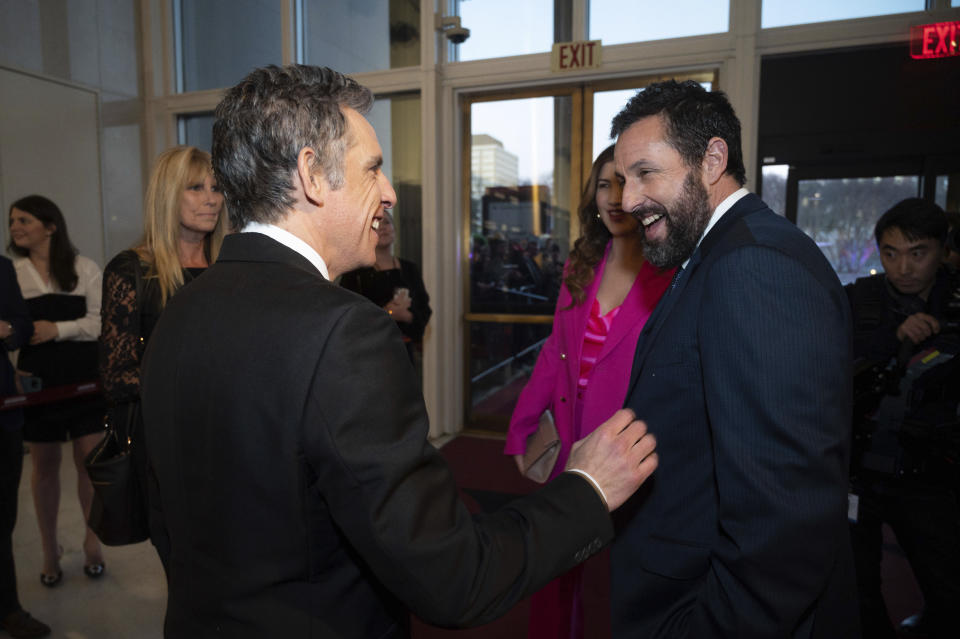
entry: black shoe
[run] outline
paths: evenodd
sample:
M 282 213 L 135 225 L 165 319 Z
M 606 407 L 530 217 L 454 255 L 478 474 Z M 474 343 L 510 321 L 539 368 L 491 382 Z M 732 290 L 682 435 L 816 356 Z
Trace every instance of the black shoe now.
M 50 588 L 57 586 L 62 581 L 63 571 L 58 569 L 57 573 L 54 575 L 48 575 L 44 573 L 40 573 L 40 581 L 43 586 Z
M 92 579 L 99 579 L 105 574 L 105 563 L 101 561 L 93 564 L 84 565 L 83 571 L 86 576 Z
M 3 619 L 2 624 L 3 629 L 12 637 L 20 639 L 43 637 L 49 635 L 51 631 L 50 627 L 34 618 L 27 612 L 21 609 L 8 615 Z

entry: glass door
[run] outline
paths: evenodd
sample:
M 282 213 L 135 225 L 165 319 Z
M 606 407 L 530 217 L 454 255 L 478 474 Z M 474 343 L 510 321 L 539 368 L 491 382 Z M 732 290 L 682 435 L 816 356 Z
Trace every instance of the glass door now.
M 575 232 L 575 203 L 578 198 L 581 153 L 582 89 L 574 87 L 558 91 L 517 93 L 475 98 L 464 103 L 465 157 L 464 207 L 468 214 L 468 266 L 465 270 L 466 287 L 467 381 L 467 423 L 473 427 L 504 432 L 512 408 L 551 329 L 552 316 L 560 286 L 562 270 Z
M 562 280 L 563 266 L 579 232 L 577 212 L 581 192 L 597 153 L 610 144 L 610 120 L 639 88 L 661 77 L 646 77 L 550 89 L 471 96 L 462 102 L 465 233 L 464 287 L 466 334 L 465 376 L 466 424 L 471 429 L 504 433 L 518 397 L 532 371 L 541 347 L 551 332 L 553 315 Z M 674 77 L 713 83 L 713 71 Z
M 794 223 L 814 240 L 832 266 L 843 284 L 882 271 L 874 233 L 875 226 L 881 215 L 905 198 L 922 197 L 935 201 L 943 207 L 947 202 L 948 170 L 942 176 L 928 159 L 917 158 L 910 160 L 827 166 L 766 165 L 762 167 L 761 196 L 776 211 Z

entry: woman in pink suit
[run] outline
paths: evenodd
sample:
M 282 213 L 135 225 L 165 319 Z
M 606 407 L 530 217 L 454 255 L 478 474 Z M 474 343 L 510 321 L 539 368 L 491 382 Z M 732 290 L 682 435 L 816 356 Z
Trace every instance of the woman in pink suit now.
M 555 312 L 552 333 L 543 346 L 532 375 L 517 402 L 508 431 L 505 454 L 514 455 L 522 472 L 527 438 L 536 431 L 543 411 L 551 409 L 562 446 L 550 479 L 563 471 L 572 443 L 586 436 L 623 405 L 639 333 L 669 284 L 673 271 L 662 272 L 644 260 L 637 220 L 620 208 L 620 185 L 615 176 L 612 144 L 596 158 L 579 209 L 581 234 L 569 256 Z M 530 639 L 581 639 L 584 635 L 582 607 L 580 599 L 583 564 L 545 586 L 531 598 L 529 634 Z

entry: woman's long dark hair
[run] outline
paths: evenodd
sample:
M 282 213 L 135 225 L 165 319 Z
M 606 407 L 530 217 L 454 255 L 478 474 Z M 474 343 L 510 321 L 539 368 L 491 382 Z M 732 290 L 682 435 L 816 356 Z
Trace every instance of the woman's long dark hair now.
M 72 244 L 69 238 L 65 220 L 60 210 L 54 202 L 40 195 L 30 195 L 15 201 L 8 212 L 8 219 L 15 208 L 27 213 L 38 219 L 46 227 L 55 226 L 51 236 L 49 262 L 50 274 L 61 291 L 68 292 L 75 289 L 78 282 L 75 261 L 78 251 Z M 29 257 L 29 250 L 18 246 L 11 240 L 8 248 L 16 255 Z
M 580 235 L 569 255 L 564 281 L 573 300 L 570 307 L 583 303 L 586 295 L 585 290 L 593 280 L 596 266 L 603 257 L 606 247 L 612 236 L 600 217 L 596 202 L 597 185 L 600 173 L 605 164 L 613 160 L 614 145 L 610 145 L 600 153 L 594 162 L 589 178 L 581 198 L 578 213 L 580 228 Z

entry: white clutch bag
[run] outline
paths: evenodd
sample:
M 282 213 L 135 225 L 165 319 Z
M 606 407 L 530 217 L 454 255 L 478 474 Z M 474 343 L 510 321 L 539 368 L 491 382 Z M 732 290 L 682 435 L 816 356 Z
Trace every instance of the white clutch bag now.
M 551 411 L 547 409 L 541 416 L 538 428 L 527 440 L 526 451 L 523 456 L 523 474 L 530 479 L 539 483 L 544 483 L 550 475 L 556 463 L 559 453 L 561 444 Z

